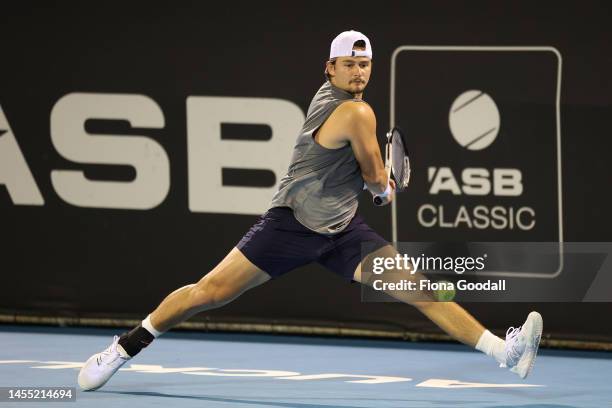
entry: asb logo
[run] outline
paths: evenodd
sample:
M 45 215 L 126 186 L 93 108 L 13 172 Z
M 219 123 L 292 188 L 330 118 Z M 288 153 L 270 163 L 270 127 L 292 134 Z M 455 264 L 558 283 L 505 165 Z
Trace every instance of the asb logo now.
M 391 112 L 391 126 L 400 126 L 405 132 L 414 175 L 407 193 L 399 196 L 395 206 L 394 241 L 517 242 L 562 242 L 560 117 L 561 54 L 552 47 L 403 46 L 396 49 L 392 57 Z M 560 260 L 549 275 L 559 273 L 561 265 Z
M 291 101 L 271 98 L 202 96 L 188 96 L 186 100 L 186 116 L 187 172 L 179 177 L 188 179 L 187 201 L 191 212 L 231 214 L 260 214 L 266 210 L 282 176 L 286 171 L 296 135 L 304 122 L 303 110 Z M 60 157 L 73 164 L 132 167 L 135 176 L 130 180 L 106 180 L 87 177 L 84 169 L 53 169 L 50 173 L 52 188 L 62 201 L 77 207 L 117 209 L 148 211 L 155 208 L 165 201 L 171 189 L 170 160 L 175 160 L 157 140 L 145 135 L 108 132 L 99 133 L 89 130 L 91 124 L 128 124 L 130 133 L 142 130 L 162 130 L 166 128 L 165 114 L 158 103 L 148 96 L 135 94 L 83 93 L 74 92 L 65 95 L 53 104 L 50 114 L 50 141 Z M 18 205 L 44 206 L 45 201 L 24 154 L 3 110 L 0 105 L 0 187 L 5 186 L 12 203 Z M 236 134 L 236 126 L 255 125 L 268 129 L 268 135 L 262 139 L 250 139 Z M 245 185 L 243 179 L 254 178 L 253 172 L 267 173 L 274 182 L 261 186 Z M 224 180 L 225 170 L 242 173 L 239 181 L 231 183 Z

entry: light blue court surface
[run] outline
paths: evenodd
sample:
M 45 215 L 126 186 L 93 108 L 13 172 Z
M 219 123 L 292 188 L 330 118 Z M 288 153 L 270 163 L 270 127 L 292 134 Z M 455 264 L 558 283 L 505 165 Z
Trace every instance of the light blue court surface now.
M 180 333 L 167 333 L 129 363 L 97 392 L 77 392 L 77 402 L 56 404 L 0 403 L 4 406 L 99 407 L 243 407 L 320 408 L 343 407 L 520 407 L 527 408 L 612 407 L 612 353 L 541 350 L 533 374 L 525 381 L 497 366 L 491 358 L 460 345 L 436 343 L 416 343 L 234 334 Z M 93 353 L 108 347 L 116 331 L 105 329 L 85 329 L 0 326 L 0 386 L 75 386 L 79 366 Z

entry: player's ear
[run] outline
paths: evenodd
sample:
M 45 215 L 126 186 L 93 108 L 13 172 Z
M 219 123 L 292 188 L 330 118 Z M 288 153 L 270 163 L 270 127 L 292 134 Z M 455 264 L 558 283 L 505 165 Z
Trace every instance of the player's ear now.
M 326 67 L 325 72 L 328 77 L 332 77 L 335 76 L 335 61 L 327 61 L 326 63 Z

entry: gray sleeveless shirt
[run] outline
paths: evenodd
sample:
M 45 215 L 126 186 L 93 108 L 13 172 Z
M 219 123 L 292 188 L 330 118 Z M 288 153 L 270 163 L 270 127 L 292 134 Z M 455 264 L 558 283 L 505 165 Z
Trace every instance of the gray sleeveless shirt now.
M 292 208 L 295 218 L 303 225 L 313 231 L 325 234 L 334 234 L 343 230 L 355 215 L 358 205 L 358 196 L 362 190 L 364 183 L 358 163 L 354 155 L 350 144 L 340 148 L 332 149 L 324 147 L 314 140 L 314 134 L 321 127 L 337 106 L 346 101 L 354 98 L 351 94 L 336 87 L 328 81 L 317 91 L 308 110 L 306 120 L 297 139 L 287 174 L 282 179 L 278 190 L 272 199 L 271 207 L 280 207 L 284 206 Z

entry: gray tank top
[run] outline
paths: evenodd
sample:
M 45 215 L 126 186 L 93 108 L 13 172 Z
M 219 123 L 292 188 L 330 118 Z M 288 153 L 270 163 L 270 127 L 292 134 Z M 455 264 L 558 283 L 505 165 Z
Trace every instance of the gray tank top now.
M 311 102 L 305 122 L 297 139 L 287 174 L 282 178 L 278 190 L 271 201 L 271 207 L 292 207 L 295 218 L 303 225 L 313 231 L 325 234 L 334 234 L 343 230 L 355 215 L 358 205 L 358 197 L 364 186 L 360 168 L 350 145 L 335 149 L 323 147 L 314 140 L 314 134 L 321 127 L 337 106 L 346 101 L 354 98 L 351 94 L 332 85 L 328 80 L 318 91 Z

